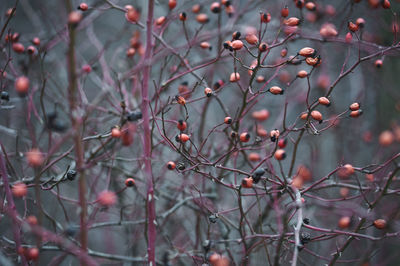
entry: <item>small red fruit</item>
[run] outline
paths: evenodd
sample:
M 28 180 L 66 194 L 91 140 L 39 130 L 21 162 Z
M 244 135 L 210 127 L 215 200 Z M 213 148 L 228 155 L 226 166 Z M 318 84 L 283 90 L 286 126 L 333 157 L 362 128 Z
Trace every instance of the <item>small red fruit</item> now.
M 231 124 L 232 122 L 232 118 L 230 117 L 225 117 L 224 122 L 226 124 Z
M 264 121 L 268 119 L 270 114 L 269 115 L 269 111 L 266 109 L 261 109 L 263 110 L 255 111 L 252 113 L 252 118 L 253 118 L 261 122 L 262 121 Z
M 247 132 L 243 132 L 240 136 L 240 141 L 243 142 L 248 142 L 250 139 L 250 134 Z
M 374 64 L 376 68 L 381 68 L 383 64 L 383 61 L 379 59 L 375 61 Z
M 13 43 L 12 48 L 15 52 L 20 54 L 24 52 L 25 50 L 25 48 L 23 44 L 16 42 L 17 43 Z
M 204 89 L 204 93 L 207 97 L 211 97 L 213 92 L 212 93 L 212 89 L 207 87 L 207 88 Z
M 105 190 L 106 191 L 102 191 L 98 196 L 97 200 L 99 204 L 105 207 L 109 207 L 115 204 L 117 200 L 116 194 L 114 192 Z
M 120 138 L 122 134 L 120 129 L 118 128 L 120 127 L 114 127 L 111 131 L 111 136 L 114 138 Z
M 185 121 L 181 120 L 179 120 L 177 124 L 177 128 L 181 131 L 184 131 L 187 127 L 187 123 Z
M 321 122 L 322 122 L 323 118 L 321 113 L 319 111 L 315 110 L 311 112 L 311 117 L 315 120 Z
M 85 3 L 81 3 L 78 8 L 79 9 L 82 11 L 87 11 L 88 9 L 88 5 Z
M 167 164 L 167 168 L 170 170 L 174 170 L 176 166 L 175 162 L 171 161 L 170 160 Z
M 169 0 L 168 6 L 169 4 L 169 9 L 171 10 L 175 8 L 177 4 L 177 1 L 175 0 Z
M 135 180 L 132 178 L 127 178 L 125 181 L 126 188 L 127 187 L 131 187 L 135 185 Z
M 245 188 L 252 188 L 253 186 L 253 178 L 251 177 L 247 177 L 249 178 L 244 178 L 242 181 L 242 187 Z
M 44 157 L 42 153 L 36 148 L 34 148 L 32 149 L 26 153 L 26 157 L 29 165 L 32 167 L 38 167 L 42 165 L 44 161 Z
M 72 25 L 75 25 L 79 23 L 82 19 L 82 13 L 78 11 L 73 11 L 69 13 L 68 19 L 68 23 Z
M 287 139 L 280 139 L 278 142 L 279 149 L 280 148 L 282 149 L 286 147 L 287 143 Z
M 31 215 L 27 217 L 26 220 L 28 224 L 33 225 L 37 225 L 38 223 L 38 221 L 36 217 L 37 216 Z
M 277 95 L 279 94 L 283 94 L 284 90 L 283 92 L 283 89 L 277 86 L 274 86 L 270 88 L 269 91 L 273 94 Z
M 236 82 L 240 80 L 240 74 L 236 72 L 235 72 L 231 74 L 230 77 L 230 82 Z
M 279 160 L 284 160 L 286 158 L 286 154 L 284 150 L 283 149 L 280 149 L 276 150 L 276 151 L 274 155 L 275 159 L 281 161 Z
M 330 106 L 331 103 L 329 99 L 325 97 L 320 97 L 318 100 L 318 101 L 321 105 Z
M 287 6 L 285 6 L 281 11 L 281 16 L 285 18 L 289 15 L 289 10 Z
M 30 247 L 27 251 L 27 259 L 30 260 L 37 260 L 39 257 L 39 249 L 35 247 L 31 248 Z
M 382 229 L 386 228 L 387 224 L 386 220 L 382 219 L 378 219 L 374 221 L 373 224 L 377 229 Z
M 351 218 L 347 216 L 342 217 L 339 221 L 338 224 L 338 225 L 340 228 L 345 229 L 349 227 L 351 222 Z
M 17 183 L 12 186 L 12 193 L 14 196 L 15 197 L 19 198 L 23 197 L 27 195 L 27 187 L 25 183 L 21 182 Z
M 181 142 L 183 143 L 187 142 L 190 138 L 187 134 L 186 134 L 183 133 L 179 134 L 177 139 Z

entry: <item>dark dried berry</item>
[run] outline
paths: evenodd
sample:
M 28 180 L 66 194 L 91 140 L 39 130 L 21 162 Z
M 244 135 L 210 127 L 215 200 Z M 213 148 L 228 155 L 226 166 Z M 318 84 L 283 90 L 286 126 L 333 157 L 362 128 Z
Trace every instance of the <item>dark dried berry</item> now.
M 72 181 L 76 178 L 77 172 L 74 170 L 69 170 L 67 173 L 67 178 L 71 181 Z
M 308 225 L 310 222 L 309 218 L 304 218 L 303 221 L 303 223 Z
M 138 110 L 130 112 L 127 116 L 127 120 L 133 122 L 138 120 L 142 118 L 142 114 L 140 110 Z
M 219 216 L 216 212 L 215 214 L 211 214 L 209 217 L 209 221 L 212 223 L 216 223 L 219 217 Z
M 185 170 L 185 168 L 186 168 L 184 163 L 183 162 L 179 162 L 176 167 L 177 169 L 181 171 Z
M 10 97 L 9 98 L 9 93 L 6 91 L 2 91 L 1 94 L 1 96 L 0 96 L 2 100 L 9 101 Z
M 311 235 L 307 232 L 302 232 L 300 236 L 300 240 L 302 245 L 304 245 L 310 242 L 311 240 Z

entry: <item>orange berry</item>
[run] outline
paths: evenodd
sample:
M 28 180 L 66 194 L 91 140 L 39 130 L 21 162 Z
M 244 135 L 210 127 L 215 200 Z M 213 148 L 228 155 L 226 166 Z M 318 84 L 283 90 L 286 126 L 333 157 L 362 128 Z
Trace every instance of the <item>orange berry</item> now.
M 295 17 L 291 17 L 287 19 L 284 22 L 285 25 L 290 26 L 296 26 L 300 24 L 300 19 L 299 19 Z
M 37 225 L 38 223 L 38 221 L 36 217 L 37 216 L 31 215 L 27 217 L 26 220 L 28 224 L 33 225 Z
M 351 43 L 352 41 L 352 34 L 349 32 L 348 32 L 345 37 L 346 44 L 347 43 Z
M 118 127 L 114 127 L 111 131 L 111 136 L 114 138 L 120 138 L 122 134 L 120 129 Z
M 25 183 L 21 182 L 17 183 L 12 186 L 12 192 L 13 196 L 19 198 L 23 197 L 27 195 L 27 187 Z
M 78 11 L 73 11 L 69 13 L 68 19 L 68 23 L 72 25 L 75 25 L 79 23 L 82 19 L 82 13 Z
M 170 170 L 174 170 L 176 166 L 175 162 L 171 161 L 170 160 L 167 164 L 167 168 Z
M 270 22 L 271 18 L 271 17 L 270 13 L 266 13 L 262 12 L 261 15 L 261 22 L 266 23 Z
M 253 118 L 259 121 L 264 121 L 268 119 L 269 117 L 269 111 L 266 109 L 261 109 L 263 110 L 255 111 L 252 113 L 252 118 Z
M 127 187 L 131 187 L 135 185 L 135 180 L 132 178 L 127 178 L 125 181 L 125 186 Z
M 374 221 L 373 224 L 377 229 L 382 229 L 386 228 L 387 224 L 386 220 L 382 219 L 378 219 Z
M 17 78 L 14 85 L 16 92 L 21 96 L 27 94 L 30 84 L 30 82 L 28 78 L 24 76 L 21 76 Z
M 183 105 L 187 104 L 186 103 L 186 101 L 184 97 L 180 96 L 175 96 L 175 100 L 176 100 L 178 104 Z
M 286 158 L 286 154 L 284 150 L 282 149 L 277 149 L 274 155 L 275 159 L 281 161 L 279 160 L 284 160 Z
M 338 174 L 340 178 L 345 179 L 351 176 L 355 172 L 354 167 L 350 164 L 345 164 L 344 166 L 339 169 Z
M 381 3 L 381 4 L 384 9 L 390 9 L 391 5 L 390 1 L 388 0 L 382 0 Z
M 213 92 L 212 89 L 207 87 L 207 88 L 204 89 L 204 94 L 208 97 L 212 96 Z
M 159 26 L 165 23 L 166 19 L 166 17 L 164 16 L 162 16 L 160 17 L 155 20 L 155 23 L 158 27 Z
M 304 47 L 306 48 L 302 48 L 299 52 L 299 56 L 300 55 L 304 57 L 312 57 L 314 56 L 316 52 L 315 49 L 308 47 Z
M 307 120 L 308 116 L 308 113 L 307 112 L 303 112 L 300 116 L 301 119 L 303 120 Z
M 350 112 L 350 117 L 351 117 L 355 118 L 360 116 L 360 114 L 361 116 L 363 112 L 360 108 L 359 110 L 353 111 Z
M 36 148 L 34 148 L 32 149 L 26 153 L 26 156 L 28 164 L 32 167 L 38 167 L 42 165 L 44 161 L 44 157 L 42 153 Z
M 177 4 L 177 1 L 175 0 L 169 0 L 168 6 L 169 4 L 169 9 L 171 10 L 175 8 Z
M 334 24 L 328 23 L 324 23 L 326 24 L 323 24 L 320 30 L 320 34 L 323 38 L 334 37 L 338 35 L 338 33 Z
M 232 122 L 232 118 L 230 117 L 225 117 L 224 119 L 224 123 L 227 124 L 231 124 Z
M 259 75 L 259 76 L 256 77 L 256 82 L 261 83 L 265 81 L 265 80 L 264 76 Z
M 221 6 L 219 2 L 213 2 L 210 6 L 210 8 L 211 12 L 215 13 L 219 13 L 221 10 Z
M 264 129 L 260 127 L 257 129 L 257 135 L 261 137 L 266 137 L 268 136 L 268 132 Z
M 179 20 L 184 21 L 186 21 L 187 17 L 186 13 L 184 12 L 183 12 L 179 14 Z
M 37 46 L 39 46 L 41 42 L 39 38 L 38 37 L 34 37 L 32 41 L 33 44 Z
M 365 20 L 363 18 L 359 18 L 356 20 L 356 24 L 361 28 L 363 28 L 365 24 Z
M 126 18 L 128 22 L 135 23 L 137 23 L 138 22 L 140 18 L 140 14 L 136 9 L 131 6 L 130 5 L 127 9 L 126 7 L 127 11 L 125 15 L 125 19 Z
M 283 48 L 280 53 L 281 58 L 282 57 L 285 57 L 287 54 L 288 50 L 285 48 Z
M 386 130 L 382 132 L 379 137 L 379 141 L 380 145 L 386 147 L 391 145 L 394 141 L 394 134 L 390 131 L 388 130 Z
M 253 186 L 253 178 L 251 177 L 247 177 L 249 178 L 244 178 L 242 181 L 242 187 L 245 188 L 252 188 Z
M 351 218 L 347 216 L 345 216 L 341 218 L 340 219 L 338 223 L 338 226 L 343 229 L 345 229 L 349 227 L 351 222 Z
M 280 131 L 276 129 L 272 130 L 270 132 L 270 137 L 271 141 L 275 142 L 279 137 L 280 135 Z
M 248 142 L 250 139 L 250 134 L 247 132 L 243 132 L 240 136 L 240 141 L 243 142 Z
M 286 147 L 287 143 L 287 139 L 285 137 L 284 139 L 280 139 L 278 142 L 278 147 L 282 149 Z
M 259 154 L 257 153 L 251 153 L 248 155 L 248 159 L 253 162 L 256 162 L 261 160 L 261 158 Z
M 281 11 L 281 16 L 285 18 L 289 15 L 289 10 L 287 6 L 285 6 Z
M 315 120 L 321 122 L 322 122 L 323 118 L 321 113 L 319 111 L 315 110 L 314 109 L 311 113 L 311 117 Z
M 187 134 L 182 133 L 178 135 L 178 140 L 183 143 L 187 142 L 190 138 Z
M 383 64 L 383 61 L 379 59 L 375 61 L 374 64 L 376 68 L 381 68 Z
M 97 200 L 99 204 L 105 206 L 105 207 L 109 207 L 115 204 L 117 200 L 116 194 L 114 192 L 105 190 L 106 191 L 102 191 L 98 196 Z
M 208 22 L 209 20 L 208 16 L 205 14 L 203 13 L 196 16 L 197 23 L 198 22 L 202 24 L 204 24 Z
M 321 105 L 330 106 L 330 104 L 331 104 L 329 99 L 325 97 L 320 97 L 318 100 L 318 101 Z
M 321 63 L 322 62 L 319 56 L 314 58 L 310 57 L 307 57 L 305 61 L 306 61 L 307 64 L 311 66 L 318 67 Z
M 268 46 L 266 42 L 265 44 L 264 42 L 259 45 L 259 50 L 260 52 L 264 52 L 268 50 Z
M 243 46 L 243 42 L 240 40 L 235 40 L 231 43 L 231 47 L 235 50 L 240 50 Z
M 25 50 L 25 48 L 23 44 L 16 42 L 17 43 L 13 43 L 12 48 L 16 53 L 23 53 Z
M 206 42 L 201 42 L 200 45 L 200 47 L 204 49 L 209 49 L 210 51 L 212 47 L 211 47 L 210 43 Z
M 306 3 L 305 7 L 310 11 L 315 11 L 316 10 L 316 6 L 315 3 L 311 2 L 307 2 L 309 3 Z
M 351 32 L 355 32 L 358 31 L 359 27 L 358 25 L 350 21 L 349 23 L 348 21 L 348 28 Z
M 247 34 L 245 38 L 248 43 L 252 45 L 254 45 L 258 43 L 258 37 L 254 34 Z
M 308 75 L 307 71 L 303 70 L 301 70 L 297 73 L 297 77 L 302 78 L 304 78 L 308 76 Z
M 199 13 L 201 9 L 201 5 L 199 4 L 195 4 L 194 6 L 193 4 L 192 11 L 192 12 L 197 14 L 198 13 Z
M 181 131 L 184 131 L 187 127 L 187 123 L 185 121 L 181 120 L 179 120 L 177 124 L 177 128 Z
M 274 86 L 270 88 L 269 91 L 273 94 L 277 95 L 279 94 L 283 94 L 284 90 L 281 88 L 277 86 Z
M 240 74 L 237 72 L 235 72 L 231 74 L 230 77 L 230 82 L 236 82 L 240 80 Z
M 37 260 L 39 257 L 39 249 L 35 247 L 31 248 L 30 247 L 27 251 L 27 256 L 26 256 L 28 260 Z
M 81 3 L 78 8 L 79 9 L 82 11 L 84 11 L 88 10 L 88 5 L 85 3 Z
M 349 107 L 350 110 L 355 111 L 359 109 L 360 108 L 360 104 L 356 102 L 354 103 L 352 103 Z

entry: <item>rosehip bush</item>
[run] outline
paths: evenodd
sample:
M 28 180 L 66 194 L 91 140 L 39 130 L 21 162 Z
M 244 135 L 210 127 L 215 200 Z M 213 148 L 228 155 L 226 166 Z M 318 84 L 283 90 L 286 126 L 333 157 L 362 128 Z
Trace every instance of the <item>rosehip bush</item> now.
M 400 149 L 399 38 L 398 1 L 381 0 L 312 1 L 308 0 L 281 1 L 234 0 L 206 1 L 171 0 L 159 1 L 90 0 L 42 1 L 3 0 L 0 9 L 0 260 L 2 265 L 257 265 L 395 265 L 399 262 L 396 248 L 400 243 L 399 192 Z

